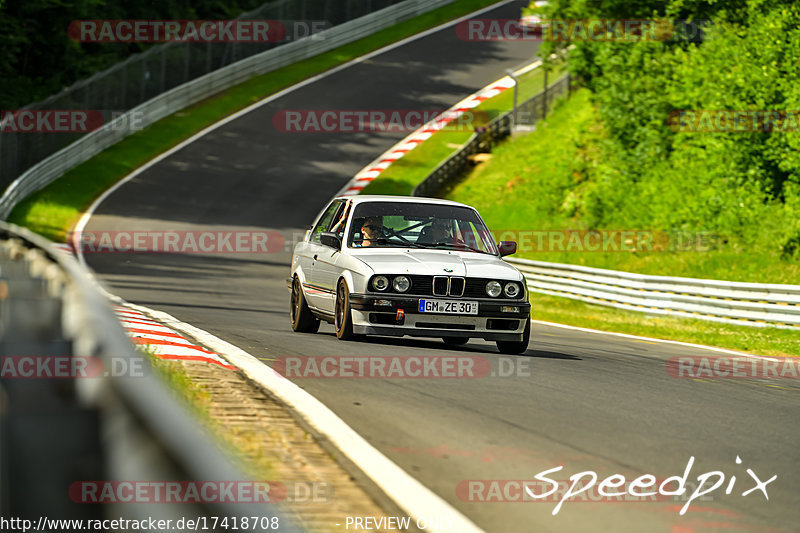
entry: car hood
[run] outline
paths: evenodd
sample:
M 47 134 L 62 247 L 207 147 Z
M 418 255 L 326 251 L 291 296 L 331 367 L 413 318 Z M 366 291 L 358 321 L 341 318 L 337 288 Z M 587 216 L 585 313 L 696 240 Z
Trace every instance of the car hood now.
M 443 275 L 485 278 L 492 278 L 522 281 L 522 276 L 517 269 L 496 256 L 469 252 L 440 250 L 394 249 L 385 249 L 370 251 L 361 249 L 352 251 L 352 256 L 364 262 L 377 274 Z

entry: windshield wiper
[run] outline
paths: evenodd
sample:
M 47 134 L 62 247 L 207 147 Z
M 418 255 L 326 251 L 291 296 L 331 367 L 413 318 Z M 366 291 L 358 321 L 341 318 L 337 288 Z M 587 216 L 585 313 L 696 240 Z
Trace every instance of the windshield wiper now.
M 492 255 L 494 255 L 489 252 L 478 249 L 470 246 L 462 241 L 455 242 L 449 241 L 444 241 L 431 244 L 431 246 L 451 246 L 457 249 L 462 248 L 474 252 Z
M 399 235 L 393 235 L 393 236 L 381 238 L 380 240 L 384 241 L 391 244 L 400 244 L 405 247 L 405 246 L 415 248 L 428 248 L 419 243 L 412 242 L 404 238 Z M 389 240 L 393 237 L 396 237 L 400 240 Z

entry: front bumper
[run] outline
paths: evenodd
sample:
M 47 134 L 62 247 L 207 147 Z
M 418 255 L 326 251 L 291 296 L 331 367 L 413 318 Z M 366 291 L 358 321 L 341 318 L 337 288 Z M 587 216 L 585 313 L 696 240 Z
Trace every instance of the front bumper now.
M 481 299 L 475 299 L 478 303 L 478 315 L 460 315 L 419 312 L 419 299 L 431 299 L 458 300 L 451 298 L 421 297 L 385 295 L 350 294 L 354 333 L 358 334 L 398 336 L 481 338 L 492 341 L 522 341 L 526 322 L 530 317 L 531 305 L 526 301 L 501 301 Z

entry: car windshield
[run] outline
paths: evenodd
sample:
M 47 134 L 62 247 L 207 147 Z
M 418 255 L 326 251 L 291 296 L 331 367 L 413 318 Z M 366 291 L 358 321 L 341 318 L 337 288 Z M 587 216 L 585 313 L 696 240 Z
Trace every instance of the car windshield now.
M 465 207 L 428 203 L 394 202 L 366 202 L 358 204 L 354 211 L 347 244 L 352 247 L 415 248 L 469 251 L 497 255 L 497 248 L 491 235 L 475 210 Z

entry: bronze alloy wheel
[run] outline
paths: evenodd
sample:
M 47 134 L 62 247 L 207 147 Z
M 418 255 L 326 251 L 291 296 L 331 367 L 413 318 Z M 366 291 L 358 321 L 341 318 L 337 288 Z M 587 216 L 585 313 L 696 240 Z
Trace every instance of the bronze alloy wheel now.
M 349 301 L 349 295 L 347 285 L 345 280 L 340 280 L 337 289 L 337 294 L 335 308 L 335 325 L 337 338 L 341 340 L 351 340 L 356 338 L 353 332 L 352 316 Z
M 293 330 L 298 332 L 315 333 L 319 330 L 320 320 L 313 315 L 306 302 L 299 279 L 295 276 L 293 280 L 291 295 L 290 317 Z

